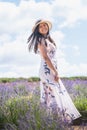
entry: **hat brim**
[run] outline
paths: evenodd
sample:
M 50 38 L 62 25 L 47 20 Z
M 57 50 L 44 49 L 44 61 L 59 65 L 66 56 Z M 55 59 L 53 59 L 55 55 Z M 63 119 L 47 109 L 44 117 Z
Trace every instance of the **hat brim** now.
M 50 21 L 44 20 L 42 20 L 36 24 L 35 25 L 32 29 L 32 31 L 33 33 L 35 29 L 39 24 L 43 23 L 46 23 L 48 25 L 49 29 L 49 31 L 52 27 L 52 23 Z

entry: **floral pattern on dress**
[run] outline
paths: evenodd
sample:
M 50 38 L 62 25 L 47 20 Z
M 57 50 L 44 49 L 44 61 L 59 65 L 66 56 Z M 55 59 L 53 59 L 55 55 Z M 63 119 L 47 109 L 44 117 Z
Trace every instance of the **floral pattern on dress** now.
M 43 58 L 41 58 L 41 62 L 40 71 L 39 70 L 40 74 L 40 80 L 41 78 L 40 85 L 41 93 L 40 98 L 41 102 L 45 104 L 48 108 L 56 110 L 54 109 L 56 108 L 58 115 L 61 116 L 62 119 L 70 122 L 72 120 L 79 118 L 81 116 L 77 109 L 73 103 L 73 102 L 66 89 L 61 80 L 60 78 L 58 83 L 54 80 L 54 76 L 51 70 L 46 63 Z M 47 54 L 53 64 L 55 68 L 56 70 L 57 68 L 57 61 L 55 56 L 56 54 L 56 49 L 55 45 L 54 45 L 47 40 L 46 39 L 47 45 L 46 50 L 47 48 Z

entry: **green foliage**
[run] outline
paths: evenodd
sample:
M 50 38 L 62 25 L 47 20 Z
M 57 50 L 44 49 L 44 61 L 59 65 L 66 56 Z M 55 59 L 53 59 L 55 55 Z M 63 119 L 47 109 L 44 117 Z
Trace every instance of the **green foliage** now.
M 77 108 L 81 111 L 87 111 L 87 98 L 83 98 L 80 97 L 76 98 L 74 102 Z
M 61 77 L 61 79 L 65 79 L 74 80 L 79 79 L 83 80 L 87 80 L 87 76 L 74 76 L 72 77 Z
M 83 97 L 87 97 L 87 88 L 86 87 L 82 87 L 79 85 L 77 85 L 73 87 L 76 89 L 76 90 L 79 96 L 85 98 Z
M 0 78 L 0 83 L 13 82 L 17 80 L 16 78 Z
M 34 77 L 26 78 L 20 77 L 18 78 L 0 78 L 0 83 L 12 82 L 20 80 L 28 80 L 30 82 L 36 81 L 34 82 L 40 81 L 40 78 L 38 77 Z M 75 77 L 61 77 L 61 79 L 65 79 L 74 80 L 78 79 L 83 80 L 87 80 L 87 76 L 75 76 L 77 77 L 73 76 Z
M 30 77 L 32 78 L 28 78 L 28 82 L 30 82 L 37 81 L 35 82 L 40 81 L 40 78 L 36 77 L 35 77 Z
M 35 77 L 25 78 L 21 77 L 19 78 L 0 78 L 0 83 L 15 82 L 16 81 L 28 80 L 28 82 L 31 82 L 36 81 L 34 82 L 40 81 L 40 78 L 39 77 Z
M 83 119 L 87 121 L 87 98 L 83 97 L 85 98 L 81 97 L 83 98 L 79 97 L 77 98 L 76 98 L 74 102 L 75 104 L 75 105 L 80 112 L 82 116 L 82 120 Z
M 2 124 L 9 123 L 17 125 L 17 121 L 20 115 L 24 115 L 28 109 L 28 105 L 27 102 L 29 99 L 29 97 L 22 96 L 20 97 L 12 98 L 7 101 L 6 102 L 3 107 L 4 108 L 0 107 L 0 110 L 3 110 L 1 111 L 0 112 L 0 119 L 2 122 Z
M 87 76 L 76 76 L 72 77 L 69 77 L 70 80 L 74 80 L 78 79 L 83 80 L 87 80 Z
M 82 115 L 82 118 L 86 120 L 87 120 L 87 88 L 85 87 L 81 87 L 83 86 L 76 85 L 75 88 L 78 94 L 78 95 L 74 100 L 75 105 Z
M 1 106 L 0 107 L 0 129 L 3 128 L 5 122 L 7 121 L 5 116 L 4 113 L 4 112 Z

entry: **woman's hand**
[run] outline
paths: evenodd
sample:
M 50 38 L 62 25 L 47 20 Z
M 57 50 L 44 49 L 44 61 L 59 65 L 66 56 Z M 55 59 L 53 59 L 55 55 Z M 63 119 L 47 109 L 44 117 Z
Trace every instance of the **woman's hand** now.
M 56 71 L 55 70 L 54 79 L 57 83 L 59 80 L 58 72 Z

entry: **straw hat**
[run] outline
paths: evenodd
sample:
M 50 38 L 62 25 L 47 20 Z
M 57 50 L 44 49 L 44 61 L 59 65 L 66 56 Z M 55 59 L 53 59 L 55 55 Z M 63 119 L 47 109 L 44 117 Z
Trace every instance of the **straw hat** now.
M 52 27 L 52 23 L 50 21 L 44 20 L 38 20 L 35 24 L 33 28 L 32 27 L 32 31 L 33 33 L 35 29 L 38 25 L 42 23 L 46 23 L 48 25 L 49 29 L 49 31 Z

